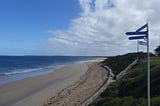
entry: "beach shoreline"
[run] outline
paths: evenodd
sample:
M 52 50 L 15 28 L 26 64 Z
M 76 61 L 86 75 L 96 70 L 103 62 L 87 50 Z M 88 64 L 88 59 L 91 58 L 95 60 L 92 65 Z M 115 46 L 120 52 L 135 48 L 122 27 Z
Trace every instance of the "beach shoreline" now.
M 7 72 L 6 70 L 6 72 L 2 70 L 0 70 L 1 71 L 2 71 L 0 74 L 0 85 L 4 85 L 5 84 L 14 82 L 19 80 L 23 80 L 23 79 L 35 77 L 44 75 L 54 72 L 56 70 L 61 68 L 65 66 L 76 64 L 89 62 L 102 61 L 105 59 L 101 58 L 97 58 L 95 59 L 84 60 L 80 60 L 73 62 L 67 62 L 65 63 L 61 62 L 63 63 L 52 64 L 44 66 L 40 66 L 35 68 L 17 69 L 18 70 L 14 69 L 12 70 L 14 71 Z
M 48 102 L 51 98 L 55 96 L 61 91 L 65 88 L 76 83 L 81 77 L 85 75 L 89 68 L 90 67 L 94 65 L 92 64 L 96 64 L 99 62 L 87 62 L 85 63 L 81 63 L 70 65 L 65 66 L 56 70 L 53 72 L 46 75 L 38 76 L 30 78 L 28 78 L 20 80 L 6 84 L 0 86 L 0 105 L 7 106 L 29 106 L 41 106 Z M 102 79 L 101 82 L 103 82 Z

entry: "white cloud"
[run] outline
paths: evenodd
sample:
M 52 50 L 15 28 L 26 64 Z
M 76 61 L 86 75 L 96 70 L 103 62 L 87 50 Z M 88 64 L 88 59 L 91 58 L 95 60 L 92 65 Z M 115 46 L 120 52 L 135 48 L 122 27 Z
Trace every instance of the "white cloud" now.
M 129 41 L 125 35 L 126 30 L 127 31 L 133 31 L 135 30 L 146 22 L 148 21 L 149 23 L 150 28 L 151 46 L 151 50 L 153 50 L 158 44 L 158 39 L 157 39 L 160 32 L 160 20 L 159 22 L 160 14 L 160 10 L 159 6 L 160 2 L 159 0 L 152 0 L 148 1 L 144 0 L 138 1 L 140 0 L 79 0 L 80 5 L 82 10 L 79 17 L 75 19 L 72 20 L 69 28 L 65 30 L 48 31 L 53 34 L 53 37 L 49 38 L 50 46 L 51 44 L 50 48 L 57 51 L 62 55 L 115 55 L 130 52 L 136 51 L 136 41 Z

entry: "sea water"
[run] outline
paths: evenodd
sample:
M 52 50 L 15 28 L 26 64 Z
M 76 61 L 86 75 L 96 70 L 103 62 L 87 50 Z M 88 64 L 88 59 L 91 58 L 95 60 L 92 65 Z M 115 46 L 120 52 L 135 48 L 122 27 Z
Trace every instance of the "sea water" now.
M 22 79 L 35 76 L 46 74 L 51 73 L 49 72 L 54 72 L 54 70 L 63 66 L 70 64 L 81 63 L 81 62 L 92 61 L 97 60 L 97 57 L 89 56 L 0 56 L 0 85 L 11 82 Z

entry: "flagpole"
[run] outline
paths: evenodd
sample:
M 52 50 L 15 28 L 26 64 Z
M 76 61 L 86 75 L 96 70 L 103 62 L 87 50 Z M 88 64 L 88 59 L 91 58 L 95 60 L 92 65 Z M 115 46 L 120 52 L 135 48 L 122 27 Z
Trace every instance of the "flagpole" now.
M 157 46 L 160 46 L 160 35 L 159 38 L 159 45 Z
M 139 52 L 139 40 L 137 40 L 137 60 L 138 58 L 139 53 L 138 55 Z
M 147 64 L 148 68 L 147 66 L 148 70 L 147 75 L 148 76 L 147 81 L 148 83 L 147 86 L 148 84 L 147 91 L 148 96 L 147 94 L 148 102 L 148 106 L 150 106 L 150 59 L 149 46 L 149 27 L 148 29 L 149 26 L 147 22 L 148 27 L 147 28 L 147 38 L 148 36 L 147 43 L 147 58 L 148 56 L 147 60 Z
M 147 45 L 147 94 L 148 106 L 150 106 L 150 59 L 149 44 L 149 30 L 148 23 L 147 23 L 141 27 L 134 32 L 126 32 L 126 35 L 131 37 L 127 38 L 130 40 L 134 40 L 143 39 L 147 36 L 147 42 L 145 43 L 146 42 L 142 42 L 143 45 Z M 147 28 L 147 31 L 141 31 L 145 28 Z M 140 51 L 138 50 L 139 48 L 137 43 L 137 45 L 137 51 Z M 140 35 L 138 36 L 129 36 L 131 35 Z
M 139 52 L 139 40 L 137 40 L 137 55 Z

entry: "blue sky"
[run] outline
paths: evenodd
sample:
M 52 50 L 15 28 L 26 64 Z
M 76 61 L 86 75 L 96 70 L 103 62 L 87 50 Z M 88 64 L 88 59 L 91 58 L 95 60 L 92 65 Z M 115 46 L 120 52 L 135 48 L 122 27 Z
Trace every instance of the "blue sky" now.
M 69 26 L 69 22 L 74 18 L 77 17 L 80 10 L 79 6 L 78 1 L 74 0 L 1 0 L 0 3 L 0 53 L 1 55 L 5 54 L 12 55 L 35 54 L 35 51 L 38 55 L 42 53 L 37 53 L 43 50 L 44 49 L 36 46 L 44 45 L 47 41 L 48 37 L 51 35 L 47 33 L 49 29 L 50 30 L 56 30 L 61 29 L 61 30 L 65 29 Z
M 159 6 L 160 2 L 159 0 L 151 0 L 146 2 L 146 0 L 141 0 L 141 2 L 138 0 L 0 0 L 0 55 L 117 55 L 126 53 L 131 52 L 136 52 L 136 41 L 129 41 L 125 33 L 128 31 L 134 31 L 138 28 L 143 25 L 147 22 L 149 23 L 150 47 L 151 53 L 158 46 L 160 29 L 159 24 L 160 26 L 160 14 L 160 10 Z M 146 51 L 146 47 L 140 46 L 140 51 Z

